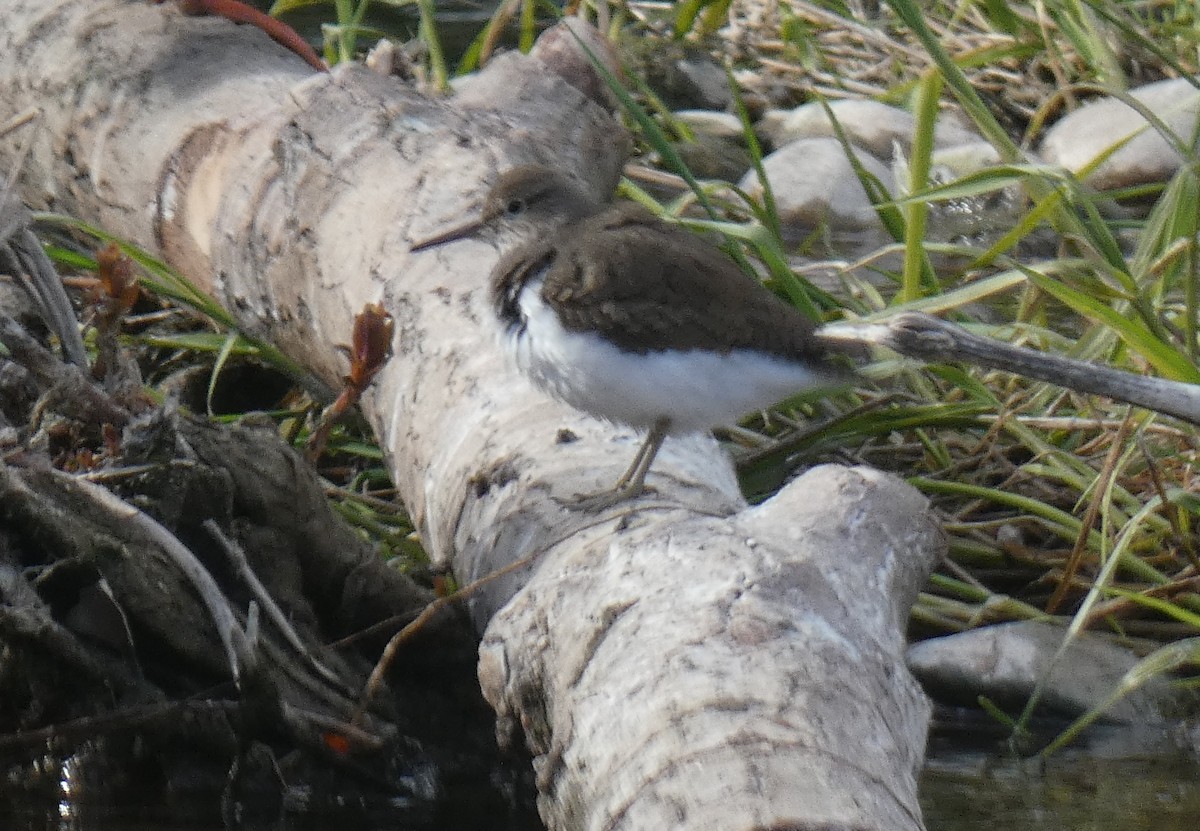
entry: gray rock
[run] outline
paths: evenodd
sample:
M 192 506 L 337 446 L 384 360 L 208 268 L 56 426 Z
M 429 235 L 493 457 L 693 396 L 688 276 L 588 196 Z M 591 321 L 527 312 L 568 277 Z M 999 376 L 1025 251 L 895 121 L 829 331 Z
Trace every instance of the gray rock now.
M 1064 117 L 1046 133 L 1039 150 L 1046 161 L 1079 172 L 1108 149 L 1126 139 L 1127 143 L 1115 151 L 1085 179 L 1096 189 L 1106 190 L 1167 181 L 1179 168 L 1182 156 L 1136 110 L 1116 98 L 1101 98 L 1086 105 Z M 1196 147 L 1191 141 L 1200 111 L 1200 92 L 1186 79 L 1179 78 L 1152 83 L 1130 91 L 1131 95 L 1164 122 L 1175 135 L 1181 137 L 1185 146 Z
M 872 100 L 838 100 L 828 102 L 834 116 L 851 141 L 881 159 L 890 160 L 897 144 L 906 150 L 911 147 L 915 128 L 915 119 L 908 111 Z M 788 111 L 769 111 L 758 121 L 757 128 L 761 136 L 773 146 L 778 148 L 798 139 L 835 136 L 828 114 L 819 102 L 812 102 Z M 978 142 L 980 137 L 951 118 L 942 118 L 935 126 L 934 143 L 937 148 Z
M 742 123 L 738 117 L 730 113 L 720 111 L 691 109 L 674 112 L 674 117 L 692 129 L 694 133 L 729 139 L 740 139 L 743 134 Z
M 931 154 L 931 166 L 942 168 L 950 174 L 947 179 L 956 178 L 977 171 L 986 167 L 999 164 L 1001 160 L 999 153 L 993 145 L 977 139 L 966 143 L 936 147 Z
M 1123 675 L 1139 661 L 1137 655 L 1100 634 L 1085 631 L 1074 641 L 1051 669 L 1051 660 L 1063 642 L 1067 630 L 1059 626 L 1036 622 L 1020 622 L 986 627 L 914 644 L 908 651 L 908 667 L 933 696 L 973 701 L 981 693 L 1001 704 L 1022 707 L 1041 679 L 1050 671 L 1042 700 L 1045 707 L 1076 717 L 1101 705 L 1116 687 Z M 1133 691 L 1106 710 L 1101 720 L 1127 724 L 1161 724 L 1195 709 L 1194 697 L 1176 689 L 1164 678 L 1155 678 Z
M 779 215 L 788 237 L 803 236 L 824 223 L 831 232 L 848 231 L 882 230 L 882 225 L 840 142 L 831 138 L 811 138 L 791 143 L 763 159 L 763 168 L 770 183 Z M 856 149 L 856 155 L 866 170 L 879 178 L 890 191 L 894 188 L 891 172 L 883 163 L 866 151 Z M 763 188 L 753 169 L 742 178 L 739 186 L 753 198 L 761 198 Z
M 733 100 L 725 70 L 706 53 L 693 52 L 675 61 L 674 68 L 677 74 L 677 94 L 693 102 L 696 107 L 704 109 L 721 110 L 729 106 Z

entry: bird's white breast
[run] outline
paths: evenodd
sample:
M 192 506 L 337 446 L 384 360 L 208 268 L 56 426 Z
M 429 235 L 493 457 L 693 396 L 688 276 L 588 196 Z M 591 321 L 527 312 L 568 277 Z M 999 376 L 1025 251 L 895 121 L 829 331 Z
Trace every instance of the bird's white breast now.
M 597 334 L 569 331 L 561 325 L 555 312 L 541 299 L 541 279 L 530 279 L 519 296 L 519 307 L 525 326 L 514 331 L 508 343 L 520 369 L 544 390 L 576 408 L 601 418 L 645 429 L 664 416 L 672 419 L 672 433 L 693 432 L 733 422 L 747 413 L 768 406 L 801 391 L 829 384 L 829 380 L 797 363 L 750 350 L 735 350 L 725 355 L 702 350 L 666 350 L 638 354 L 622 350 Z

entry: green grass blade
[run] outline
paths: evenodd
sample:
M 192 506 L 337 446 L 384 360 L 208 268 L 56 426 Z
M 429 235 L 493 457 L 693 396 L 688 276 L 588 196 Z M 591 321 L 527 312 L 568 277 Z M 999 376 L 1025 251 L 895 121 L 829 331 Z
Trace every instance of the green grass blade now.
M 1190 638 L 1163 646 L 1143 658 L 1122 677 L 1117 685 L 1101 704 L 1078 718 L 1061 733 L 1037 755 L 1043 758 L 1048 757 L 1076 739 L 1086 729 L 1121 699 L 1154 678 L 1166 675 L 1188 665 L 1200 665 L 1200 638 Z
M 449 74 L 448 67 L 436 24 L 436 9 L 434 0 L 416 0 L 419 14 L 419 35 L 429 51 L 430 69 L 430 74 L 435 88 L 440 91 L 445 91 L 449 89 Z
M 916 125 L 911 153 L 908 159 L 909 179 L 906 190 L 910 193 L 925 189 L 929 183 L 933 143 L 934 125 L 938 110 L 938 99 L 942 86 L 940 76 L 932 72 L 926 74 L 918 86 Z M 924 248 L 929 208 L 927 201 L 915 200 L 905 206 L 905 233 L 904 242 L 905 256 L 902 281 L 902 289 L 899 299 L 902 303 L 915 301 L 925 293 L 922 289 L 925 284 L 936 290 L 937 283 Z
M 1061 283 L 1050 279 L 1028 268 L 1026 274 L 1030 282 L 1083 316 L 1100 322 L 1116 334 L 1128 347 L 1151 363 L 1162 376 L 1171 380 L 1200 384 L 1200 371 L 1188 357 L 1157 337 L 1137 318 L 1125 315 L 1110 305 Z
M 206 409 L 209 416 L 213 415 L 212 402 L 220 374 L 233 351 L 239 337 L 237 332 L 231 330 L 226 336 L 225 341 L 217 355 L 209 380 L 206 393 Z

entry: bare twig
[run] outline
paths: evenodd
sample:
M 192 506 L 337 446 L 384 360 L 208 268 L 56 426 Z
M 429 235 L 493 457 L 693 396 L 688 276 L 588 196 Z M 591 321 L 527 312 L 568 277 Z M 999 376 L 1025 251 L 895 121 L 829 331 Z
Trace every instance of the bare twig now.
M 254 572 L 250 565 L 242 548 L 233 540 L 226 536 L 214 520 L 208 518 L 202 525 L 224 550 L 241 578 L 258 600 L 261 607 L 272 622 L 291 646 L 307 660 L 318 674 L 335 685 L 340 683 L 337 674 L 320 662 L 287 619 L 283 612 Z
M 217 583 L 192 552 L 165 528 L 153 519 L 112 494 L 104 488 L 82 479 L 74 479 L 75 483 L 80 492 L 94 503 L 134 526 L 152 540 L 176 565 L 195 589 L 208 610 L 220 636 L 234 680 L 240 682 L 245 672 L 253 668 L 256 662 L 256 657 L 251 645 L 234 612 Z
M 878 324 L 839 323 L 824 327 L 819 334 L 830 341 L 880 344 L 904 355 L 929 361 L 966 363 L 1014 373 L 1078 391 L 1107 397 L 1176 417 L 1200 426 L 1200 386 L 1134 374 L 1102 365 L 1041 352 L 974 335 L 961 327 L 922 313 L 905 312 Z

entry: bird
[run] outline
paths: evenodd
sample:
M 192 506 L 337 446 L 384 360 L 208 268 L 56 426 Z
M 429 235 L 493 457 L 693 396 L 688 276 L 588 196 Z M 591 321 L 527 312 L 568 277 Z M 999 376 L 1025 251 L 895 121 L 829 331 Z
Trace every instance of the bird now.
M 411 244 L 414 252 L 470 236 L 490 237 L 503 252 L 489 277 L 490 302 L 517 367 L 543 391 L 587 414 L 647 432 L 636 456 L 612 488 L 579 496 L 570 504 L 582 510 L 598 511 L 643 494 L 653 461 L 667 436 L 707 431 L 804 391 L 847 386 L 853 376 L 844 358 L 852 350 L 823 342 L 815 333 L 814 322 L 766 288 L 717 247 L 632 202 L 605 203 L 550 166 L 531 164 L 514 167 L 497 177 L 475 215 Z

